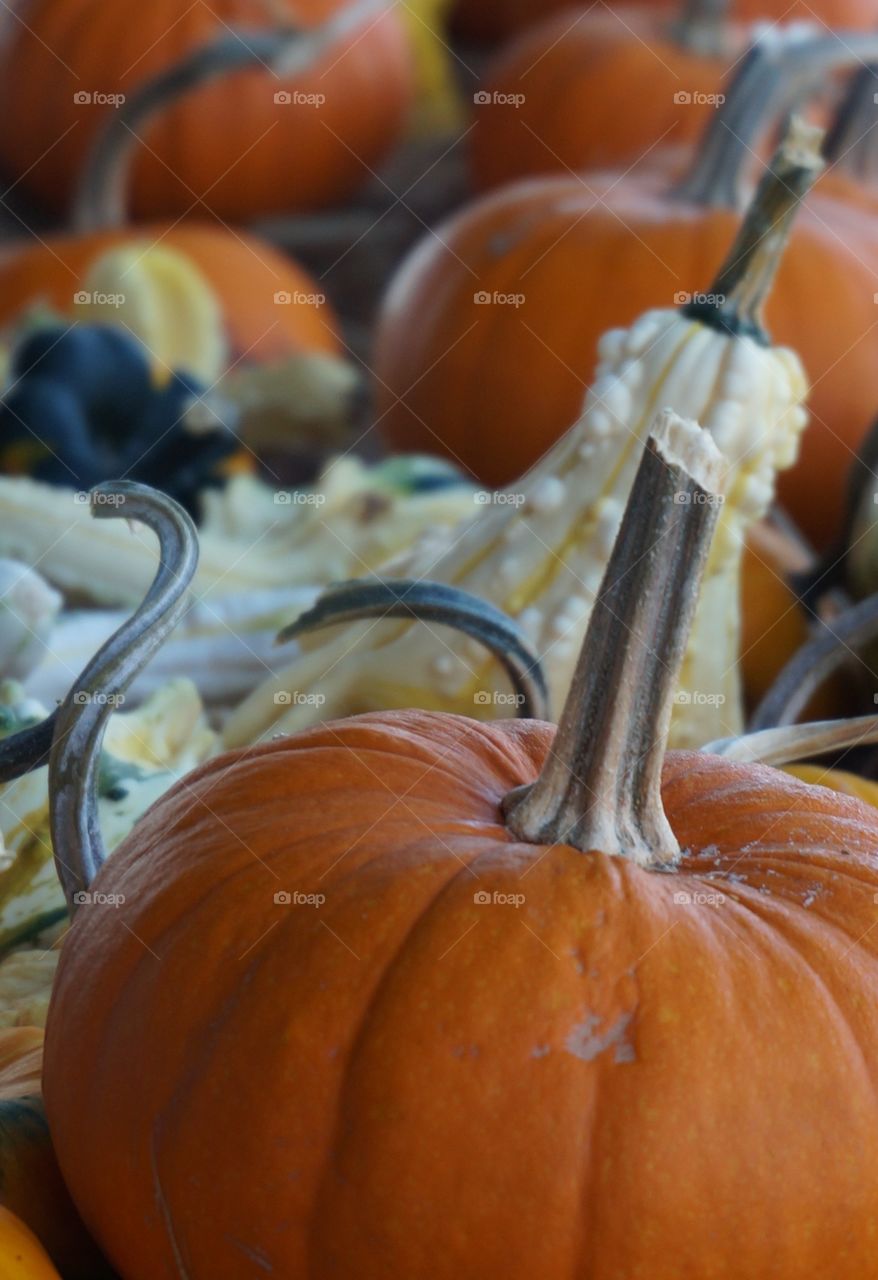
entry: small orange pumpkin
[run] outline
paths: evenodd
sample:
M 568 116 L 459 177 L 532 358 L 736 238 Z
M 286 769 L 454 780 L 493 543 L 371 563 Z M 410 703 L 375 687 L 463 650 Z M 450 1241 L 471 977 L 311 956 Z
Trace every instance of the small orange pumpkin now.
M 288 76 L 257 63 L 170 106 L 146 131 L 133 178 L 132 209 L 139 220 L 212 212 L 224 220 L 241 221 L 257 215 L 321 207 L 346 198 L 367 176 L 400 135 L 414 90 L 411 52 L 400 16 L 389 7 L 340 40 L 320 61 Z M 217 36 L 228 35 L 232 58 L 267 26 L 313 27 L 340 13 L 346 0 L 217 0 L 180 7 L 178 0 L 85 0 L 31 0 L 24 21 L 8 21 L 0 52 L 0 113 L 21 123 L 0 137 L 0 160 L 7 172 L 18 175 L 23 186 L 47 204 L 66 210 L 91 146 L 114 109 L 116 96 L 131 99 L 145 83 Z
M 536 23 L 500 51 L 485 69 L 469 139 L 472 171 L 477 186 L 484 189 L 530 175 L 623 167 L 644 159 L 654 146 L 695 142 L 714 109 L 723 78 L 747 41 L 745 29 L 723 22 L 714 0 L 689 1 L 677 24 L 654 7 L 631 9 L 623 14 L 599 4 L 576 15 L 566 10 Z
M 61 1274 L 57 1271 L 36 1237 L 23 1222 L 4 1207 L 0 1206 L 0 1263 L 4 1280 L 62 1280 Z
M 873 928 L 878 877 L 878 814 L 868 806 L 767 769 L 691 752 L 662 756 L 689 623 L 718 508 L 720 459 L 706 432 L 669 415 L 648 444 L 558 732 L 539 722 L 482 723 L 426 711 L 363 715 L 211 761 L 160 800 L 86 888 L 102 856 L 89 812 L 88 779 L 108 704 L 72 693 L 61 709 L 52 763 L 55 851 L 76 914 L 62 954 L 47 1030 L 45 1094 L 62 1166 L 88 1219 L 126 1280 L 221 1280 L 258 1275 L 466 1280 L 643 1275 L 860 1279 L 873 1265 L 870 1225 L 878 1189 L 878 939 Z M 146 607 L 77 682 L 77 690 L 117 691 L 178 616 L 194 561 L 185 522 L 150 501 L 164 564 Z M 121 486 L 116 514 L 145 516 L 145 497 Z
M 0 1275 L 6 1280 L 15 1276 L 54 1277 L 57 1273 L 49 1266 L 49 1254 L 65 1280 L 98 1280 L 108 1274 L 106 1265 L 85 1230 L 63 1182 L 52 1147 L 41 1099 L 43 1031 L 38 1027 L 23 1026 L 0 1030 Z M 14 1271 L 7 1249 L 22 1250 L 21 1256 L 35 1266 L 38 1258 L 43 1269 Z M 42 1243 L 38 1251 L 34 1244 L 29 1232 Z

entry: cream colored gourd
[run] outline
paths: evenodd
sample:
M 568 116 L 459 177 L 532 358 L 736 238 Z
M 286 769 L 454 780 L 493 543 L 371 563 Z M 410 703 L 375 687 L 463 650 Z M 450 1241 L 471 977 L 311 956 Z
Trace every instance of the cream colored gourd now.
M 681 309 L 648 311 L 628 329 L 611 331 L 601 341 L 599 367 L 579 421 L 517 486 L 500 494 L 478 494 L 475 517 L 447 535 L 439 535 L 376 571 L 376 578 L 430 579 L 470 591 L 511 615 L 544 666 L 552 709 L 562 705 L 599 583 L 603 575 L 650 423 L 663 406 L 702 424 L 728 461 L 724 502 L 684 665 L 671 739 L 675 746 L 691 746 L 740 732 L 742 711 L 737 664 L 739 649 L 739 584 L 745 531 L 769 508 L 778 470 L 792 465 L 805 421 L 806 378 L 794 352 L 772 347 L 759 328 L 758 312 L 777 265 L 798 201 L 820 168 L 817 131 L 797 123 L 765 177 L 712 292 L 714 300 Z M 507 685 L 498 667 L 487 665 L 482 647 L 434 629 L 369 619 L 305 650 L 251 695 L 226 723 L 225 744 L 241 745 L 271 732 L 293 732 L 308 723 L 373 709 L 414 706 L 450 710 L 490 720 L 502 712 Z

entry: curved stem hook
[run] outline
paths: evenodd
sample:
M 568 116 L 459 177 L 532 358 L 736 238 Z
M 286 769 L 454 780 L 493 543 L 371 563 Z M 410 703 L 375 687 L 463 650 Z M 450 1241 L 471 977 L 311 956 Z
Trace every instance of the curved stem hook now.
M 413 580 L 375 581 L 354 580 L 331 587 L 323 593 L 313 607 L 280 632 L 276 640 L 281 643 L 337 624 L 365 619 L 399 617 L 433 622 L 452 627 L 480 642 L 504 667 L 519 698 L 518 717 L 548 719 L 548 693 L 539 659 L 528 647 L 519 628 L 511 618 L 491 604 L 459 588 L 438 582 Z
M 123 701 L 126 689 L 179 620 L 186 607 L 186 593 L 198 563 L 198 542 L 194 525 L 184 510 L 167 495 L 131 481 L 102 483 L 91 492 L 91 511 L 98 518 L 124 518 L 141 521 L 158 536 L 160 547 L 159 566 L 153 582 L 141 605 L 90 661 L 55 714 L 54 736 L 49 762 L 50 826 L 56 867 L 71 914 L 107 857 L 99 826 L 97 789 L 100 749 L 109 714 Z

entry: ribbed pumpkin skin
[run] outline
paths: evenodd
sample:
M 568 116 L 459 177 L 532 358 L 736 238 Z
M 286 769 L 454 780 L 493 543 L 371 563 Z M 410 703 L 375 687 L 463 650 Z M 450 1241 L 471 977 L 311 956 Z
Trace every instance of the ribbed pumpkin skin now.
M 878 2 L 874 0 L 731 0 L 731 17 L 742 22 L 764 20 L 821 22 L 830 27 L 868 29 L 878 24 Z M 454 26 L 462 35 L 479 40 L 500 40 L 537 22 L 548 13 L 561 10 L 568 11 L 572 23 L 577 7 L 568 0 L 458 0 L 454 18 Z M 681 7 L 679 0 L 655 0 L 654 9 L 670 16 L 676 15 Z M 642 5 L 644 0 L 614 0 L 610 7 L 624 14 Z
M 723 210 L 703 210 L 667 196 L 674 166 L 670 157 L 623 177 L 619 172 L 524 180 L 481 198 L 425 238 L 402 264 L 388 290 L 377 331 L 374 360 L 379 422 L 392 448 L 444 452 L 489 485 L 506 484 L 522 473 L 576 420 L 595 367 L 598 339 L 609 328 L 630 324 L 647 308 L 673 306 L 677 294 L 707 289 L 737 230 L 739 215 Z M 803 530 L 819 543 L 836 531 L 852 452 L 874 417 L 874 369 L 878 351 L 870 278 L 878 276 L 878 254 L 867 217 L 849 205 L 818 195 L 804 204 L 766 309 L 773 340 L 797 350 L 814 388 L 808 402 L 814 419 L 804 434 L 799 464 L 781 480 L 781 496 Z M 523 303 L 476 303 L 479 294 L 523 297 Z
M 646 873 L 625 860 L 511 842 L 497 815 L 507 789 L 535 778 L 554 731 L 539 722 L 480 723 L 430 712 L 359 716 L 208 763 L 158 802 L 101 872 L 95 891 L 126 894 L 124 906 L 80 910 L 62 955 L 47 1031 L 45 1093 L 60 1161 L 84 1214 L 126 1280 L 244 1280 L 355 1277 L 359 1280 L 593 1280 L 621 1276 L 648 1280 L 833 1277 L 860 1280 L 874 1269 L 874 1213 L 878 1190 L 878 930 L 878 813 L 857 801 L 801 785 L 780 772 L 687 753 L 668 757 L 663 803 L 687 856 L 677 874 Z M 274 904 L 276 891 L 325 894 L 324 906 Z M 477 904 L 475 893 L 525 894 L 522 904 Z
M 238 73 L 195 91 L 147 128 L 135 168 L 131 207 L 137 218 L 214 214 L 236 222 L 257 214 L 318 208 L 342 199 L 369 177 L 369 170 L 395 142 L 403 125 L 412 92 L 411 57 L 399 16 L 390 12 L 346 40 L 321 63 L 288 83 L 263 70 Z M 66 211 L 90 144 L 111 106 L 74 103 L 76 92 L 131 95 L 141 83 L 229 26 L 252 30 L 268 25 L 271 6 L 261 0 L 223 0 L 182 6 L 175 0 L 32 0 L 21 7 L 21 23 L 8 21 L 0 57 L 0 111 L 22 122 L 20 128 L 2 131 L 0 162 L 42 200 Z M 314 26 L 340 7 L 341 0 L 289 0 L 281 6 L 292 20 Z M 326 96 L 323 104 L 276 105 L 273 94 L 282 89 Z
M 36 303 L 47 303 L 75 320 L 74 298 L 93 262 L 105 251 L 123 242 L 157 243 L 188 255 L 224 304 L 226 325 L 233 355 L 244 355 L 250 360 L 266 360 L 305 350 L 332 352 L 339 350 L 335 316 L 316 282 L 305 271 L 266 242 L 239 232 L 233 234 L 215 225 L 189 223 L 166 228 L 153 226 L 81 236 L 56 237 L 23 250 L 11 250 L 0 259 L 0 325 L 11 325 Z M 286 292 L 298 300 L 289 305 L 277 305 L 274 300 L 276 292 Z
M 58 1169 L 40 1097 L 41 1087 L 43 1031 L 34 1027 L 18 1027 L 0 1030 L 0 1275 L 9 1280 L 20 1274 L 11 1268 L 8 1252 L 19 1238 L 19 1223 L 24 1223 L 41 1242 L 67 1280 L 98 1280 L 108 1274 L 102 1260 L 83 1228 Z M 45 1264 L 43 1270 L 21 1271 L 21 1276 L 56 1276 L 56 1272 Z
M 652 8 L 633 9 L 619 16 L 600 3 L 575 20 L 569 11 L 553 15 L 531 27 L 509 45 L 504 45 L 486 69 L 480 86 L 493 100 L 476 106 L 470 142 L 472 170 L 477 186 L 484 189 L 535 174 L 608 168 L 640 161 L 655 144 L 688 143 L 699 138 L 714 108 L 702 96 L 718 93 L 726 70 L 743 40 L 729 29 L 729 57 L 705 57 L 683 48 L 666 34 L 667 18 Z M 676 100 L 681 91 L 692 97 L 686 104 Z M 509 102 L 510 95 L 518 95 L 522 101 Z

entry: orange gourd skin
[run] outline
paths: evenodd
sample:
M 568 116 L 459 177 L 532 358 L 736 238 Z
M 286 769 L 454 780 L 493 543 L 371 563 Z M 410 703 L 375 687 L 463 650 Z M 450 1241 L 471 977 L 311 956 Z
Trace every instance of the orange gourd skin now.
M 821 23 L 839 29 L 849 28 L 867 30 L 878 24 L 878 0 L 731 0 L 731 17 L 740 22 L 771 20 L 781 22 L 804 21 Z M 500 40 L 526 28 L 541 20 L 546 14 L 562 10 L 568 13 L 570 22 L 575 20 L 576 8 L 569 0 L 458 0 L 454 18 L 455 29 L 463 36 L 482 41 Z M 658 12 L 674 17 L 680 10 L 679 0 L 657 0 L 653 7 Z M 626 15 L 633 9 L 642 7 L 642 0 L 614 0 L 612 8 Z
M 496 55 L 486 69 L 480 87 L 492 100 L 476 106 L 470 141 L 472 170 L 476 184 L 483 189 L 537 173 L 598 169 L 639 162 L 657 144 L 695 142 L 715 107 L 703 99 L 718 92 L 726 70 L 744 45 L 742 29 L 729 29 L 728 56 L 708 57 L 684 48 L 668 35 L 668 17 L 652 8 L 633 9 L 620 16 L 599 4 L 574 22 L 571 12 L 556 14 L 530 28 Z M 681 91 L 690 94 L 689 102 L 678 101 Z
M 58 1169 L 40 1098 L 41 1086 L 43 1033 L 40 1028 L 23 1026 L 0 1030 L 0 1275 L 6 1280 L 19 1276 L 48 1277 L 57 1274 L 45 1258 L 38 1269 L 14 1271 L 5 1250 L 19 1240 L 21 1223 L 34 1234 L 66 1280 L 98 1280 L 108 1274 L 105 1264 L 85 1231 Z
M 798 783 L 779 771 L 672 752 L 665 768 L 663 803 L 686 855 L 674 875 L 645 872 L 626 860 L 512 842 L 497 809 L 508 789 L 536 778 L 554 730 L 541 722 L 475 723 L 459 717 L 417 711 L 364 715 L 211 761 L 158 801 L 101 871 L 94 891 L 126 895 L 122 907 L 81 909 L 63 950 L 47 1031 L 44 1093 L 61 1164 L 85 1217 L 125 1280 L 227 1280 L 352 1276 L 360 1280 L 566 1280 L 608 1275 L 673 1280 L 681 1276 L 861 1279 L 875 1268 L 871 1227 L 878 1190 L 878 953 L 878 813 L 857 801 Z M 323 905 L 276 905 L 277 892 L 324 895 Z
M 192 92 L 144 130 L 144 146 L 135 163 L 131 208 L 138 219 L 192 214 L 241 221 L 255 215 L 316 209 L 344 199 L 362 184 L 402 131 L 413 91 L 411 53 L 398 14 L 389 12 L 349 37 L 318 64 L 288 83 L 262 70 L 239 72 Z M 67 210 L 89 147 L 113 106 L 75 103 L 76 92 L 131 96 L 141 83 L 228 27 L 252 30 L 267 26 L 273 9 L 265 0 L 226 0 L 181 7 L 176 0 L 114 0 L 31 0 L 23 22 L 7 21 L 0 50 L 0 110 L 22 121 L 22 128 L 2 131 L 0 162 L 36 196 L 53 207 Z M 289 0 L 277 6 L 296 24 L 315 25 L 339 9 L 341 0 Z M 325 98 L 322 103 L 275 104 L 274 94 L 282 89 Z
M 814 764 L 786 765 L 783 770 L 790 775 L 811 785 L 825 787 L 836 793 L 854 797 L 878 809 L 878 783 L 847 771 Z
M 671 153 L 625 176 L 616 171 L 577 178 L 552 176 L 521 181 L 475 201 L 425 239 L 402 264 L 389 288 L 378 325 L 374 357 L 378 418 L 392 448 L 444 452 L 489 486 L 509 483 L 536 461 L 577 418 L 595 367 L 598 340 L 607 329 L 630 324 L 647 308 L 673 306 L 680 293 L 707 288 L 737 229 L 738 214 L 723 209 L 704 209 L 668 196 L 676 163 Z M 878 352 L 872 290 L 863 286 L 864 268 L 878 275 L 872 223 L 861 211 L 816 192 L 801 211 L 765 313 L 773 341 L 796 349 L 814 386 L 808 401 L 813 421 L 803 436 L 799 463 L 781 478 L 780 495 L 798 524 L 821 546 L 837 532 L 852 453 L 875 415 L 874 367 Z M 476 302 L 481 295 L 501 301 Z
M 340 349 L 335 318 L 315 281 L 298 265 L 265 242 L 241 232 L 232 233 L 212 224 L 181 223 L 172 227 L 146 227 L 55 237 L 22 250 L 10 249 L 0 260 L 0 327 L 12 326 L 35 304 L 46 303 L 75 320 L 74 296 L 83 284 L 90 266 L 103 252 L 123 243 L 153 243 L 183 252 L 201 272 L 223 304 L 232 357 L 244 356 L 249 361 L 265 361 L 304 351 L 335 353 Z M 297 300 L 288 305 L 275 304 L 275 293 L 284 291 Z
M 61 1280 L 60 1274 L 54 1267 L 37 1239 L 24 1223 L 0 1205 L 0 1270 L 5 1280 Z

